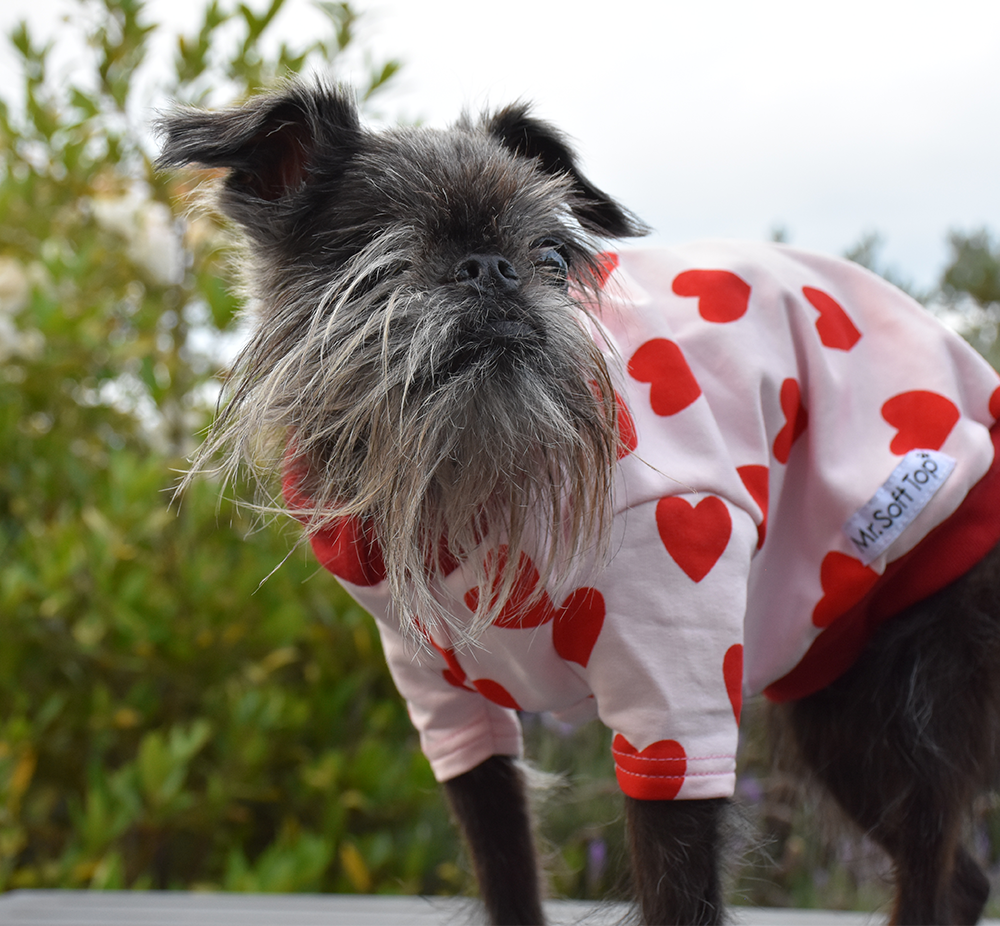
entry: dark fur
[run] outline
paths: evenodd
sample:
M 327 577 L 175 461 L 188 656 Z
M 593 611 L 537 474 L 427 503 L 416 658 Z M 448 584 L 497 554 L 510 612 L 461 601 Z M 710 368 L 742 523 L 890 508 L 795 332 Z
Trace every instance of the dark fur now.
M 427 625 L 444 618 L 430 590 L 427 563 L 442 555 L 462 560 L 486 533 L 503 534 L 515 566 L 528 532 L 547 538 L 531 555 L 546 580 L 552 563 L 603 543 L 617 441 L 613 389 L 600 351 L 570 314 L 577 306 L 544 256 L 547 241 L 556 240 L 582 287 L 593 278 L 597 246 L 591 235 L 640 235 L 643 226 L 578 173 L 572 153 L 554 129 L 529 117 L 524 106 L 510 107 L 475 125 L 467 120 L 450 132 L 407 129 L 378 133 L 364 131 L 349 97 L 331 90 L 293 85 L 283 94 L 259 98 L 239 109 L 212 115 L 192 110 L 164 121 L 163 165 L 199 164 L 230 169 L 218 193 L 218 207 L 246 233 L 245 286 L 256 313 L 253 335 L 229 379 L 229 398 L 195 468 L 225 447 L 229 469 L 247 461 L 267 483 L 268 462 L 280 468 L 289 434 L 294 432 L 297 469 L 313 506 L 299 511 L 314 529 L 347 515 L 364 517 L 383 551 L 395 601 L 407 601 Z M 470 636 L 495 617 L 512 589 L 514 572 L 491 558 L 479 575 L 480 603 Z M 505 337 L 503 325 L 529 331 L 529 336 Z M 471 628 L 451 625 L 456 638 L 469 637 Z
M 335 89 L 294 85 L 223 113 L 179 112 L 164 120 L 163 167 L 193 164 L 226 169 L 216 204 L 246 235 L 245 284 L 257 317 L 251 342 L 238 362 L 226 405 L 195 469 L 223 450 L 228 470 L 248 461 L 262 479 L 285 466 L 289 434 L 300 484 L 314 504 L 299 513 L 313 529 L 345 515 L 360 516 L 384 551 L 391 588 L 416 594 L 423 619 L 435 617 L 426 577 L 447 558 L 461 558 L 492 529 L 508 538 L 513 551 L 538 519 L 549 547 L 542 565 L 602 543 L 617 440 L 615 401 L 603 360 L 579 336 L 552 239 L 568 261 L 577 285 L 586 287 L 597 266 L 594 236 L 621 237 L 644 233 L 641 223 L 582 176 L 565 138 L 519 105 L 444 132 L 409 129 L 374 134 L 362 127 L 350 97 Z M 860 827 L 884 847 L 896 865 L 896 923 L 975 923 L 989 893 L 987 879 L 960 842 L 975 796 L 993 785 L 1000 742 L 1000 551 L 995 551 L 964 578 L 881 628 L 859 663 L 826 690 L 775 710 L 800 761 Z M 638 903 L 646 923 L 715 923 L 724 917 L 717 858 L 726 800 L 660 802 L 625 799 Z M 540 885 L 521 771 L 509 757 L 495 756 L 443 786 L 468 843 L 489 917 L 493 923 L 541 923 Z M 483 567 L 476 624 L 453 630 L 471 636 L 497 615 L 513 589 L 514 555 Z M 522 397 L 530 394 L 536 407 L 526 414 Z M 557 530 L 569 517 L 570 539 Z
M 886 850 L 894 864 L 897 890 L 893 923 L 973 923 L 978 920 L 990 889 L 986 877 L 961 843 L 975 797 L 995 786 L 1000 746 L 1000 553 L 998 547 L 960 580 L 884 625 L 854 666 L 826 689 L 780 709 L 801 759 L 851 819 Z

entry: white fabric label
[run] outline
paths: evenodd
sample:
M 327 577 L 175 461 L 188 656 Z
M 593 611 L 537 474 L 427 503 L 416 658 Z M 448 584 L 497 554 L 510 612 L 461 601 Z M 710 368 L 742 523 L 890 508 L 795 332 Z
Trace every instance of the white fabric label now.
M 874 496 L 845 523 L 843 530 L 854 545 L 863 564 L 867 566 L 887 549 L 923 509 L 954 470 L 956 460 L 935 450 L 913 450 L 908 452 Z

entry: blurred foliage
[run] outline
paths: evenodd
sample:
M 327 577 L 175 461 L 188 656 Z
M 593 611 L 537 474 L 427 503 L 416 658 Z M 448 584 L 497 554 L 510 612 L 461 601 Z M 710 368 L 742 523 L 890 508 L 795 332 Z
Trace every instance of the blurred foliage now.
M 918 287 L 882 261 L 881 254 L 885 241 L 879 233 L 870 231 L 844 252 L 844 256 L 879 274 L 926 306 L 967 339 L 996 369 L 1000 370 L 1000 342 L 997 337 L 1000 326 L 1000 242 L 995 242 L 989 230 L 984 228 L 971 232 L 951 231 L 948 236 L 950 254 L 947 264 L 937 284 L 929 288 Z
M 996 241 L 986 228 L 969 233 L 954 231 L 949 236 L 951 260 L 942 277 L 942 292 L 945 303 L 957 321 L 957 327 L 990 361 L 996 369 L 1000 369 L 1000 341 L 997 336 L 1000 329 L 1000 241 Z
M 843 253 L 844 257 L 878 274 L 922 304 L 927 305 L 934 296 L 934 290 L 921 290 L 909 280 L 903 277 L 892 267 L 885 265 L 880 255 L 885 243 L 883 236 L 877 232 L 869 232 L 862 235 L 855 244 L 846 249 Z
M 177 41 L 174 73 L 152 89 L 142 70 L 154 29 L 140 0 L 81 2 L 64 29 L 82 42 L 69 77 L 54 76 L 51 51 L 21 26 L 12 37 L 26 75 L 21 97 L 0 102 L 0 640 L 0 887 L 210 887 L 239 890 L 454 891 L 458 882 L 451 829 L 406 714 L 388 678 L 373 623 L 304 555 L 294 555 L 261 585 L 291 547 L 288 535 L 255 525 L 207 480 L 194 485 L 177 508 L 169 507 L 171 484 L 211 410 L 219 349 L 232 335 L 236 303 L 225 282 L 225 237 L 210 218 L 180 220 L 193 179 L 154 175 L 147 126 L 151 99 L 201 101 L 221 86 L 229 98 L 245 95 L 291 70 L 335 67 L 352 42 L 358 19 L 347 4 L 323 4 L 330 35 L 298 51 L 283 44 L 264 54 L 282 0 L 255 14 L 248 6 L 211 4 L 197 33 Z M 394 63 L 372 68 L 364 98 L 392 77 Z
M 269 0 L 263 11 L 212 1 L 195 31 L 176 39 L 172 70 L 154 81 L 144 70 L 157 29 L 140 0 L 79 0 L 63 31 L 82 44 L 69 75 L 55 72 L 53 49 L 20 26 L 11 37 L 24 70 L 23 92 L 0 91 L 0 211 L 0 778 L 0 887 L 197 888 L 256 891 L 454 892 L 469 885 L 455 862 L 455 838 L 400 699 L 387 676 L 373 623 L 303 554 L 287 554 L 293 541 L 273 525 L 257 525 L 209 480 L 194 482 L 177 508 L 168 507 L 174 476 L 210 417 L 226 349 L 238 336 L 225 233 L 209 216 L 185 217 L 197 176 L 154 174 L 148 125 L 154 100 L 213 105 L 244 97 L 285 74 L 321 68 L 334 73 L 357 48 L 358 17 L 347 3 L 319 3 L 330 28 L 300 48 L 274 36 L 284 0 Z M 764 840 L 744 838 L 750 861 L 735 884 L 739 902 L 872 908 L 882 873 L 866 852 L 834 855 L 816 837 L 817 819 L 767 763 L 759 714 L 751 703 L 746 714 L 740 795 L 758 808 Z M 628 887 L 620 801 L 611 766 L 609 732 L 596 725 L 572 731 L 544 717 L 525 716 L 528 752 L 542 768 L 574 773 L 540 808 L 555 892 L 576 897 L 625 896 Z M 953 255 L 940 295 L 975 342 L 995 351 L 1000 253 L 987 232 L 951 236 Z M 395 76 L 398 65 L 371 63 L 358 95 L 366 101 Z M 878 238 L 861 241 L 851 256 L 877 269 Z

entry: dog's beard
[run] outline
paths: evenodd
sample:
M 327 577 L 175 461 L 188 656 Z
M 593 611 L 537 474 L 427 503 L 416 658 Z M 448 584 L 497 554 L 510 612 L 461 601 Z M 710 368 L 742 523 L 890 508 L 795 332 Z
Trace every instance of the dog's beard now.
M 230 475 L 245 462 L 263 485 L 273 484 L 275 470 L 295 470 L 298 516 L 312 533 L 346 516 L 361 518 L 380 544 L 395 611 L 404 627 L 446 625 L 453 640 L 473 639 L 506 608 L 529 605 L 583 554 L 599 555 L 606 545 L 613 472 L 618 448 L 615 395 L 602 355 L 583 325 L 580 304 L 558 286 L 534 285 L 529 309 L 518 319 L 470 331 L 470 321 L 485 305 L 406 283 L 406 240 L 385 235 L 353 259 L 328 287 L 318 307 L 307 279 L 298 287 L 281 286 L 283 304 L 267 309 L 272 321 L 261 324 L 234 366 L 227 402 L 195 462 L 195 471 L 222 452 L 221 469 Z M 451 560 L 467 563 L 478 590 L 478 605 L 471 621 L 455 618 L 439 579 Z M 529 556 L 541 575 L 533 595 L 517 585 L 522 556 Z

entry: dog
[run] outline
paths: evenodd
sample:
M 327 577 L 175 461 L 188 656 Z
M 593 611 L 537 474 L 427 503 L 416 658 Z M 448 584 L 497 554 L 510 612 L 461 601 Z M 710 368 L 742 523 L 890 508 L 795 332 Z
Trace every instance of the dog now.
M 993 784 L 1000 757 L 1000 378 L 979 356 L 903 294 L 859 266 L 774 244 L 707 242 L 679 248 L 608 250 L 607 242 L 646 234 L 642 221 L 584 177 L 568 139 L 521 104 L 459 121 L 451 128 L 366 129 L 348 90 L 299 80 L 225 111 L 178 110 L 163 118 L 161 168 L 221 168 L 215 203 L 243 235 L 243 276 L 254 327 L 193 470 L 249 466 L 265 486 L 278 485 L 319 559 L 376 619 L 395 680 L 468 845 L 487 915 L 493 923 L 542 923 L 541 883 L 526 805 L 517 710 L 552 711 L 569 720 L 596 716 L 614 731 L 613 759 L 624 799 L 638 910 L 646 923 L 717 923 L 724 917 L 719 875 L 721 832 L 734 787 L 737 734 L 743 693 L 767 695 L 797 759 L 855 823 L 885 849 L 895 866 L 895 923 L 973 923 L 981 916 L 990 885 L 961 839 L 975 799 Z

